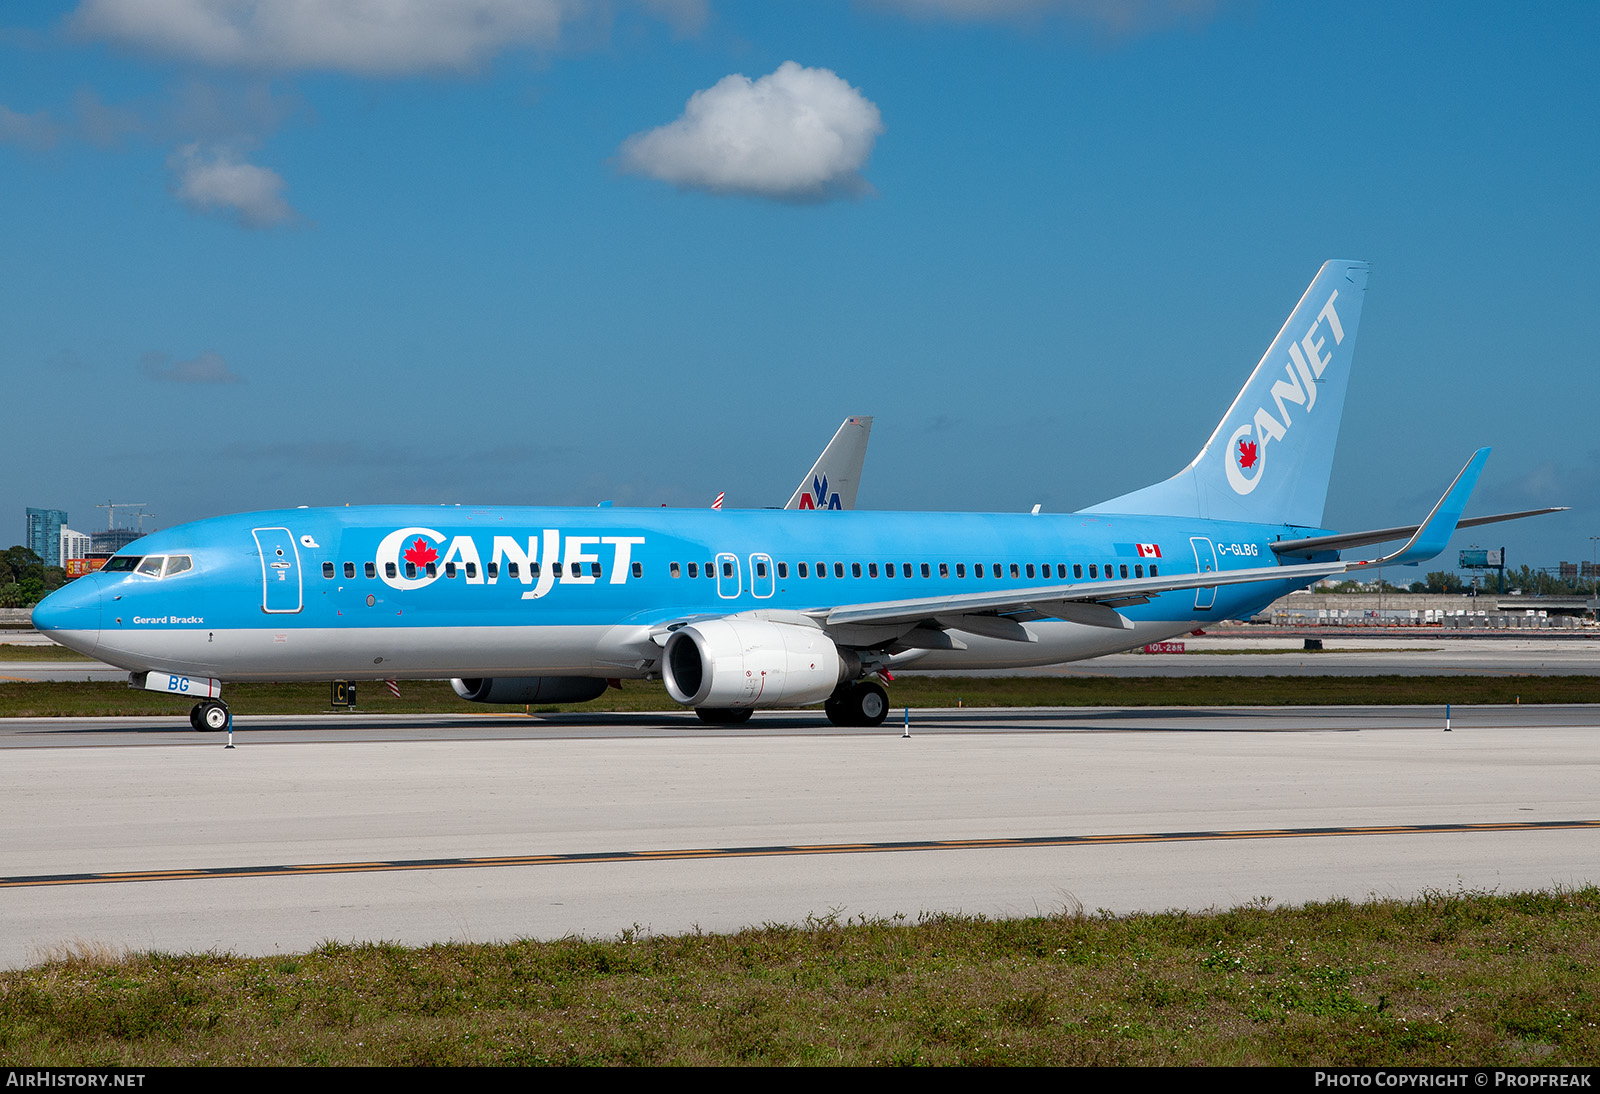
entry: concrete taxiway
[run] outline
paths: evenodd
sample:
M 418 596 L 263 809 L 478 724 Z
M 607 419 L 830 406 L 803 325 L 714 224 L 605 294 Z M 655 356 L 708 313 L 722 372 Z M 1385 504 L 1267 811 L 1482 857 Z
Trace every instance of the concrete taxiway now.
M 1600 881 L 1600 708 L 1585 706 L 1456 709 L 1449 734 L 1439 708 L 917 711 L 907 740 L 893 722 L 875 730 L 833 730 L 811 714 L 765 713 L 739 729 L 708 729 L 683 714 L 536 718 L 347 716 L 240 719 L 235 748 L 164 719 L 59 719 L 0 722 L 0 965 L 23 965 L 62 941 L 92 940 L 135 948 L 270 953 L 306 950 L 324 939 L 429 941 L 712 929 L 827 915 L 912 916 L 935 910 L 1011 916 L 1078 906 L 1122 911 L 1415 894 L 1424 889 L 1524 889 Z

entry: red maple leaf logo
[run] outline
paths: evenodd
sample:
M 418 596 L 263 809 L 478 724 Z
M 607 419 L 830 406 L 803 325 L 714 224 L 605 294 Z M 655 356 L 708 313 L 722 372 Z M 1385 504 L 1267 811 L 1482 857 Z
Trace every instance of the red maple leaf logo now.
M 403 553 L 404 560 L 418 566 L 423 566 L 436 560 L 438 556 L 436 552 L 424 538 L 418 537 L 410 547 Z
M 1241 439 L 1238 446 L 1238 461 L 1241 469 L 1248 469 L 1256 463 L 1257 457 L 1257 446 L 1255 442 Z

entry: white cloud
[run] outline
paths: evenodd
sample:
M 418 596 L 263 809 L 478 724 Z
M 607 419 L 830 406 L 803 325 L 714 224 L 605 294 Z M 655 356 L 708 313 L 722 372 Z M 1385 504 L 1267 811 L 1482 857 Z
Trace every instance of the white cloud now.
M 871 0 L 876 6 L 896 8 L 913 15 L 973 21 L 1026 21 L 1057 13 L 1093 25 L 1101 30 L 1116 35 L 1134 34 L 1167 28 L 1182 22 L 1196 22 L 1212 17 L 1221 0 Z
M 638 0 L 642 7 L 651 14 L 667 23 L 676 35 L 683 37 L 697 36 L 702 32 L 710 17 L 709 0 Z
M 236 151 L 226 148 L 215 149 L 208 158 L 197 142 L 181 146 L 168 160 L 168 167 L 176 173 L 174 193 L 187 207 L 202 212 L 220 212 L 232 216 L 248 228 L 269 228 L 297 221 L 297 213 L 280 197 L 285 182 L 275 171 L 241 161 Z
M 555 44 L 565 15 L 582 6 L 581 0 L 84 0 L 71 21 L 78 32 L 214 65 L 278 69 L 330 69 L 368 75 L 396 75 L 420 71 L 473 68 L 506 47 Z
M 39 150 L 47 149 L 54 145 L 61 134 L 60 128 L 50 117 L 47 111 L 41 111 L 31 115 L 13 111 L 0 104 L 0 142 L 11 142 Z
M 174 362 L 165 354 L 155 352 L 145 353 L 141 359 L 141 368 L 148 378 L 160 381 L 193 384 L 232 384 L 244 382 L 241 376 L 232 373 L 223 357 L 214 351 L 205 351 L 192 360 Z
M 691 97 L 682 116 L 667 125 L 629 137 L 620 148 L 622 169 L 688 188 L 790 201 L 819 201 L 871 191 L 860 173 L 884 127 L 877 106 L 833 72 L 786 61 L 773 73 L 754 80 L 734 73 Z

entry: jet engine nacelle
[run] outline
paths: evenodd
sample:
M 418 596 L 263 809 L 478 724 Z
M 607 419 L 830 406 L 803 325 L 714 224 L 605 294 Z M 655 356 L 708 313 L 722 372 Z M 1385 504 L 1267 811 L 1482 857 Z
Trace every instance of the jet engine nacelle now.
M 825 633 L 815 627 L 762 620 L 729 618 L 700 622 L 680 628 L 669 637 L 663 655 L 663 678 L 670 696 L 679 703 L 694 707 L 737 709 L 808 705 L 829 699 L 842 680 L 855 678 L 860 663 L 853 651 L 841 651 Z
M 460 697 L 471 702 L 513 704 L 585 702 L 599 697 L 607 688 L 607 680 L 587 677 L 512 677 L 505 678 L 451 679 L 451 686 Z

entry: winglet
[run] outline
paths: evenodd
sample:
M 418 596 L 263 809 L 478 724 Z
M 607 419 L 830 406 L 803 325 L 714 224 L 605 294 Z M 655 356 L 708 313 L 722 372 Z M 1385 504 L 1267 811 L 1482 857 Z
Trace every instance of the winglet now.
M 1432 559 L 1444 550 L 1455 530 L 1491 450 L 1486 447 L 1476 451 L 1423 523 L 1412 536 L 1398 551 L 1378 559 L 1351 563 L 1347 569 L 1371 568 L 1382 565 L 1398 565 L 1411 564 Z

